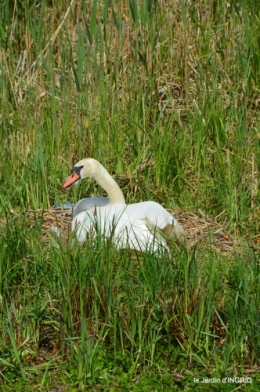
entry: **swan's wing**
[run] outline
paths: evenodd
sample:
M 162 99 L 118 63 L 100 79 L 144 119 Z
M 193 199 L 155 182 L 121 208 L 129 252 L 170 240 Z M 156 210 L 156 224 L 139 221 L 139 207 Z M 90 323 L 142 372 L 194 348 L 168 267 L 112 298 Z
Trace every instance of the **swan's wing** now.
M 148 228 L 155 231 L 156 236 L 160 240 L 161 236 L 159 231 L 158 233 L 158 229 L 160 229 L 162 233 L 167 236 L 174 241 L 182 244 L 186 241 L 186 236 L 185 232 L 183 228 L 173 216 L 159 204 L 155 202 L 145 202 L 143 203 L 139 203 L 132 205 L 140 209 L 140 213 Z
M 109 198 L 101 197 L 94 197 L 92 198 L 85 198 L 80 200 L 77 204 L 73 212 L 73 219 L 75 219 L 79 213 L 92 209 L 96 207 L 103 207 L 109 204 L 110 201 Z

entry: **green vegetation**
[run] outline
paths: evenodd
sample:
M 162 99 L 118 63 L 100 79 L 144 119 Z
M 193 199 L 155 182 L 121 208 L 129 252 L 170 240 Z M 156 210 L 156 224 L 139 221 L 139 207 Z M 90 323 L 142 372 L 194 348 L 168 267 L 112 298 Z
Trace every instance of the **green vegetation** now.
M 260 267 L 259 246 L 260 219 L 258 178 L 259 168 L 260 4 L 256 1 L 113 0 L 69 1 L 2 0 L 0 4 L 0 120 L 1 124 L 0 219 L 0 383 L 3 391 L 79 391 L 165 391 L 238 390 L 255 391 L 260 389 L 260 332 Z M 66 243 L 43 239 L 40 216 L 32 222 L 27 211 L 50 208 L 56 202 L 75 202 L 86 195 L 105 194 L 93 182 L 84 181 L 67 194 L 61 186 L 74 163 L 87 156 L 97 158 L 117 180 L 128 202 L 154 200 L 169 208 L 195 212 L 199 209 L 220 224 L 239 246 L 228 255 L 213 248 L 210 233 L 206 246 L 189 246 L 183 251 L 171 245 L 171 255 L 158 256 L 125 250 L 115 251 L 108 240 L 99 237 L 79 248 L 72 237 Z M 252 384 L 242 380 L 222 382 L 215 381 L 234 376 L 252 378 Z M 217 379 L 208 384 L 202 383 L 203 378 Z

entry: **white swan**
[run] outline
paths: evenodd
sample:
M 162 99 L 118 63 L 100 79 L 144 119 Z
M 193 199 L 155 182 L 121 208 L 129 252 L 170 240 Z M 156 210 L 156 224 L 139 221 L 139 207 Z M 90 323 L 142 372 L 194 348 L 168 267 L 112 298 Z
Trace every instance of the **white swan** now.
M 72 223 L 72 230 L 75 230 L 78 240 L 82 243 L 88 238 L 90 234 L 95 234 L 97 228 L 107 237 L 113 236 L 114 245 L 118 248 L 131 248 L 143 251 L 150 250 L 155 251 L 163 247 L 167 249 L 165 237 L 167 236 L 171 239 L 180 244 L 184 243 L 186 237 L 184 230 L 174 217 L 169 213 L 159 204 L 153 201 L 149 201 L 126 205 L 123 193 L 116 182 L 102 165 L 96 160 L 92 158 L 86 158 L 78 162 L 71 171 L 71 175 L 66 181 L 62 187 L 69 188 L 83 178 L 93 177 L 98 184 L 107 192 L 109 198 L 88 198 L 80 200 L 76 206 L 74 211 Z

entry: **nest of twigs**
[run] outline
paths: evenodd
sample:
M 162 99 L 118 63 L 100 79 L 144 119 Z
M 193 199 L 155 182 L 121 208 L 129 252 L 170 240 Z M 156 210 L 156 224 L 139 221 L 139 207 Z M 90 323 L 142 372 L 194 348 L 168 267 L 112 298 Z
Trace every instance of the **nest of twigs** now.
M 28 210 L 28 216 L 30 223 L 31 227 L 33 227 L 36 221 L 41 221 L 42 233 L 44 240 L 48 240 L 51 236 L 53 236 L 56 230 L 59 231 L 61 238 L 65 241 L 67 240 L 70 234 L 71 230 L 72 214 L 72 210 L 65 209 L 58 207 L 59 208 L 54 208 L 43 210 L 45 211 L 39 210 Z
M 219 251 L 224 252 L 229 254 L 233 252 L 236 241 L 227 232 L 222 226 L 213 219 L 206 216 L 202 211 L 198 211 L 198 213 L 178 211 L 174 213 L 174 216 L 183 227 L 187 234 L 188 249 L 196 245 L 204 245 L 209 244 Z
M 187 245 L 189 249 L 195 246 L 202 246 L 210 245 L 217 250 L 228 255 L 232 254 L 236 245 L 235 239 L 218 223 L 212 218 L 206 217 L 201 210 L 197 213 L 181 211 L 175 211 L 174 216 L 183 227 L 187 234 Z M 31 228 L 33 228 L 36 221 L 41 224 L 43 240 L 45 241 L 49 241 L 50 237 L 54 235 L 55 228 L 59 230 L 62 240 L 66 241 L 68 238 L 71 230 L 72 210 L 69 210 L 61 208 L 50 208 L 52 209 L 40 210 L 28 210 L 28 216 Z
M 189 249 L 195 246 L 201 248 L 210 247 L 229 256 L 233 254 L 235 250 L 241 250 L 241 241 L 239 241 L 229 233 L 228 233 L 226 229 L 213 218 L 208 217 L 201 211 L 195 212 L 180 211 L 171 211 L 175 217 L 185 230 L 187 235 L 187 246 Z M 32 229 L 37 225 L 41 225 L 42 239 L 45 244 L 49 244 L 51 238 L 55 237 L 55 232 L 58 233 L 62 241 L 66 243 L 69 238 L 71 232 L 72 210 L 71 210 L 60 207 L 56 208 L 52 208 L 43 210 L 28 210 L 27 218 L 28 220 L 29 228 Z M 0 228 L 4 231 L 6 227 L 13 224 L 15 220 L 25 217 L 14 213 L 13 217 L 7 221 L 0 222 Z M 255 244 L 251 246 L 255 249 Z

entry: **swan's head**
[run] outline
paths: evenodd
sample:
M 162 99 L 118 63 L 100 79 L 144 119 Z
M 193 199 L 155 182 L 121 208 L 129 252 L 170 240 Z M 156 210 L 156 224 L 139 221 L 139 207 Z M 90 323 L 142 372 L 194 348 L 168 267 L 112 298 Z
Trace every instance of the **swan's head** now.
M 67 179 L 63 185 L 63 187 L 69 189 L 72 185 L 76 185 L 81 179 L 89 177 L 94 177 L 100 167 L 101 166 L 99 162 L 92 158 L 87 158 L 81 160 L 75 164 L 71 171 L 71 174 Z

